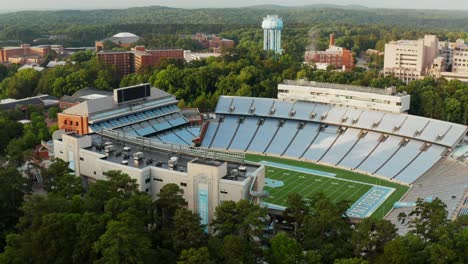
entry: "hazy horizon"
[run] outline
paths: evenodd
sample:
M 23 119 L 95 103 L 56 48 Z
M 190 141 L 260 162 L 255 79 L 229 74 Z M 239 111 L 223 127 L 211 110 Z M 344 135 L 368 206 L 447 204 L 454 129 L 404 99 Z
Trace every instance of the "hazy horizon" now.
M 373 8 L 410 9 L 463 10 L 468 10 L 468 1 L 464 0 L 451 0 L 450 6 L 445 2 L 438 0 L 415 0 L 411 1 L 405 0 L 395 0 L 391 2 L 370 0 L 330 0 L 326 1 L 320 0 L 294 0 L 285 2 L 280 0 L 240 0 L 236 1 L 204 0 L 198 0 L 195 5 L 193 0 L 132 0 L 117 2 L 114 0 L 82 0 L 65 4 L 63 0 L 42 0 L 40 1 L 26 0 L 18 2 L 0 0 L 1 6 L 0 11 L 6 12 L 11 11 L 34 10 L 53 10 L 76 9 L 118 9 L 134 7 L 151 6 L 163 6 L 181 8 L 215 8 L 244 7 L 269 4 L 273 5 L 292 6 L 300 6 L 317 4 L 348 5 L 358 5 Z

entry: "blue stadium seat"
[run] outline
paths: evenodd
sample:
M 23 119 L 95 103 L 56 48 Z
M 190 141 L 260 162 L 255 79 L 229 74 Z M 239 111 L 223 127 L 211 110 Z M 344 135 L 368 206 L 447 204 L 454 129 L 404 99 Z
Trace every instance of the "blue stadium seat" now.
M 265 152 L 274 154 L 279 155 L 281 155 L 289 144 L 298 130 L 298 126 L 299 122 L 298 121 L 288 120 L 283 125 L 278 131 L 267 150 Z
M 259 119 L 258 118 L 250 117 L 246 117 L 243 122 L 240 126 L 238 131 L 234 137 L 234 138 L 229 149 L 231 150 L 244 151 L 247 147 L 249 143 L 254 135 L 255 131 L 258 127 L 257 123 Z

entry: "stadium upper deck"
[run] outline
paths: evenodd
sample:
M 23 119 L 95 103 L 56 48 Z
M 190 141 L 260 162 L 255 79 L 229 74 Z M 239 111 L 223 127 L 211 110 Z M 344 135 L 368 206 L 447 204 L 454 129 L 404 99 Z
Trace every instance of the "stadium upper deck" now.
M 216 109 L 219 119 L 209 125 L 201 146 L 211 148 L 265 154 L 317 162 L 358 171 L 408 184 L 413 182 L 450 151 L 466 135 L 467 127 L 462 125 L 404 114 L 302 101 L 287 101 L 275 99 L 221 96 Z

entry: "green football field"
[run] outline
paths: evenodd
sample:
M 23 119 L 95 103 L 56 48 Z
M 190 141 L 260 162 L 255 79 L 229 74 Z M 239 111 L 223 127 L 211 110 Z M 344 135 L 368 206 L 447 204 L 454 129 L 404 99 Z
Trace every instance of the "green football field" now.
M 314 193 L 322 192 L 335 203 L 342 200 L 348 200 L 352 204 L 365 194 L 369 190 L 373 187 L 371 185 L 348 181 L 337 178 L 331 178 L 300 172 L 282 169 L 274 167 L 267 167 L 266 172 L 266 178 L 267 178 L 283 182 L 285 186 L 277 187 L 264 187 L 270 193 L 270 197 L 264 200 L 265 202 L 287 207 L 287 198 L 290 193 L 297 193 L 306 198 L 311 197 Z
M 283 206 L 287 206 L 285 201 L 290 193 L 298 193 L 305 197 L 317 192 L 322 192 L 333 200 L 338 201 L 345 199 L 350 201 L 351 204 L 356 201 L 370 189 L 372 185 L 393 188 L 395 190 L 380 206 L 372 215 L 372 217 L 379 218 L 383 218 L 392 208 L 394 203 L 400 200 L 405 193 L 409 190 L 408 186 L 402 185 L 386 180 L 366 175 L 351 171 L 328 166 L 295 160 L 261 155 L 247 154 L 246 160 L 255 162 L 268 161 L 331 173 L 336 175 L 333 179 L 285 169 L 281 168 L 266 166 L 267 170 L 264 177 L 285 182 L 284 186 L 275 188 L 265 187 L 270 193 L 270 198 L 264 200 L 265 202 Z

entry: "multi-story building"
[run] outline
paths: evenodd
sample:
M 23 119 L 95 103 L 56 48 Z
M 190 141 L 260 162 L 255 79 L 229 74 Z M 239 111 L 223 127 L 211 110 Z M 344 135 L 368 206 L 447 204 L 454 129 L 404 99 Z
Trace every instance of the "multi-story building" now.
M 8 47 L 0 48 L 0 63 L 4 63 L 6 62 L 18 64 L 35 63 L 42 63 L 47 55 L 51 52 L 51 46 L 46 45 L 42 46 L 32 46 L 28 44 L 22 44 L 18 47 Z
M 330 34 L 330 41 L 329 48 L 324 51 L 305 51 L 305 63 L 313 63 L 322 68 L 325 68 L 330 65 L 334 66 L 336 69 L 349 70 L 354 68 L 354 57 L 351 51 L 344 48 L 335 46 L 335 39 L 334 34 Z
M 429 71 L 434 60 L 439 55 L 439 46 L 437 37 L 434 35 L 427 35 L 423 38 L 418 40 L 405 40 L 393 41 L 385 45 L 384 72 L 385 76 L 392 75 L 406 82 L 421 79 L 428 75 Z
M 221 48 L 230 48 L 234 47 L 235 44 L 233 40 L 223 38 L 218 36 L 214 34 L 209 35 L 201 33 L 197 33 L 196 35 L 191 35 L 191 39 L 198 41 L 204 48 L 211 49 L 219 50 Z
M 323 83 L 312 81 L 301 80 L 297 81 L 288 80 L 283 83 L 278 85 L 278 99 L 293 100 L 298 100 L 337 105 L 361 108 L 399 113 L 407 112 L 410 108 L 410 95 L 406 94 L 400 94 L 396 92 L 396 87 L 391 87 L 384 89 L 358 86 L 327 83 Z
M 147 50 L 144 46 L 137 46 L 129 51 L 101 51 L 97 53 L 99 60 L 105 64 L 110 65 L 116 65 L 118 74 L 121 76 L 137 72 L 143 67 L 148 66 L 158 66 L 162 59 L 169 58 L 180 59 L 184 59 L 184 53 L 182 49 Z
M 262 23 L 262 27 L 264 30 L 264 50 L 266 51 L 270 50 L 280 54 L 282 53 L 281 42 L 281 32 L 283 28 L 283 20 L 276 15 L 269 15 L 265 17 Z
M 214 151 L 195 148 L 178 148 L 177 152 L 173 152 L 174 146 L 156 141 L 147 140 L 144 142 L 134 137 L 112 132 L 107 132 L 102 135 L 90 135 L 82 136 L 74 134 L 55 133 L 54 152 L 56 157 L 68 162 L 70 169 L 90 182 L 106 179 L 105 172 L 112 170 L 117 170 L 127 174 L 137 182 L 140 191 L 145 192 L 155 200 L 163 187 L 168 184 L 177 184 L 183 191 L 183 196 L 187 202 L 187 208 L 200 215 L 201 224 L 208 226 L 213 219 L 216 207 L 224 201 L 231 201 L 248 200 L 255 204 L 261 204 L 261 197 L 266 194 L 263 190 L 265 179 L 265 166 L 256 164 L 244 162 L 243 155 L 231 153 L 218 153 Z

